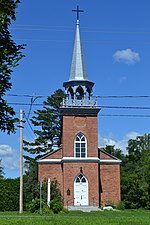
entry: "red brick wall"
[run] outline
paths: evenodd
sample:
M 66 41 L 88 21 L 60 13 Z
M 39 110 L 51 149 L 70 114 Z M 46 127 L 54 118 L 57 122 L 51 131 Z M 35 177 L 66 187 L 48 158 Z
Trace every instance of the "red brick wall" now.
M 63 133 L 62 137 L 63 149 L 63 156 L 66 157 L 74 157 L 74 140 L 76 136 L 79 132 L 81 132 L 86 136 L 87 140 L 87 147 L 88 145 L 87 152 L 87 156 L 90 157 L 98 157 L 98 153 L 97 148 L 98 144 L 97 121 L 97 116 L 63 116 Z
M 88 195 L 89 201 L 89 205 L 99 205 L 99 189 L 100 185 L 99 181 L 101 181 L 102 191 L 101 197 L 101 201 L 102 205 L 112 203 L 116 205 L 120 200 L 120 165 L 100 165 L 100 173 L 98 163 L 84 162 L 65 162 L 62 164 L 38 164 L 38 180 L 40 177 L 53 179 L 56 178 L 60 185 L 60 189 L 63 197 L 64 197 L 64 205 L 67 206 L 67 201 L 70 200 L 69 205 L 74 205 L 73 197 L 74 199 L 74 181 L 76 177 L 80 172 L 80 167 L 82 167 L 83 173 L 88 179 L 88 187 L 89 191 Z M 98 145 L 97 116 L 63 116 L 63 120 L 62 145 L 63 149 L 57 151 L 51 155 L 48 156 L 47 159 L 60 159 L 63 157 L 74 157 L 74 140 L 77 134 L 81 132 L 86 136 L 87 140 L 87 157 L 98 157 Z M 113 159 L 106 154 L 101 152 L 100 157 L 102 159 L 108 159 L 106 160 Z M 68 187 L 70 190 L 70 195 L 67 195 Z
M 100 159 L 105 159 L 110 160 L 114 159 L 114 158 L 106 154 L 107 153 L 100 152 Z
M 51 180 L 56 179 L 58 181 L 61 192 L 62 192 L 63 183 L 62 182 L 62 169 L 61 164 L 38 164 L 38 180 L 39 182 L 41 175 L 42 177 L 43 182 L 46 178 L 46 181 L 49 177 Z
M 117 205 L 119 203 L 120 199 L 120 165 L 100 165 L 100 178 L 102 187 L 101 202 L 101 203 L 104 207 L 104 205 L 112 203 L 112 204 Z
M 63 175 L 62 172 L 62 168 L 61 164 L 39 164 L 38 167 L 38 177 L 42 176 L 43 180 L 46 178 L 46 179 L 50 178 L 51 180 L 56 179 L 60 185 L 60 189 L 63 197 L 64 199 L 64 205 L 67 206 L 67 201 L 70 200 L 68 205 L 73 205 L 74 203 L 74 181 L 76 177 L 80 172 L 80 167 L 82 167 L 83 173 L 87 178 L 88 180 L 88 188 L 89 190 L 88 195 L 89 201 L 89 205 L 99 205 L 99 181 L 98 164 L 96 163 L 81 163 L 65 162 L 67 163 L 63 163 Z M 101 198 L 101 205 L 103 206 L 111 203 L 115 205 L 119 204 L 120 198 L 120 165 L 100 165 L 100 177 L 102 189 Z M 67 193 L 68 187 L 70 190 L 70 194 L 68 197 Z
M 61 159 L 62 157 L 62 149 L 60 149 L 55 152 L 46 157 L 46 159 Z
M 93 203 L 98 206 L 99 202 L 99 195 L 98 176 L 98 164 L 96 163 L 77 163 L 67 162 L 69 163 L 64 163 L 63 167 L 64 175 L 64 205 L 67 206 L 67 201 L 70 200 L 69 203 L 69 205 L 73 205 L 74 203 L 73 199 L 74 197 L 74 181 L 76 177 L 76 176 L 80 174 L 80 167 L 82 167 L 83 173 L 83 174 L 88 180 L 88 187 L 89 191 L 88 193 L 89 205 L 93 205 Z M 70 190 L 70 194 L 68 197 L 67 193 L 68 187 Z

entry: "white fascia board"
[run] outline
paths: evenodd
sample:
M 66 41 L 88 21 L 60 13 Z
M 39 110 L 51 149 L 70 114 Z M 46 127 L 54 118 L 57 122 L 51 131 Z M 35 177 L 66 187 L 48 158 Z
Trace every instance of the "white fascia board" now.
M 105 159 L 102 160 L 97 157 L 90 157 L 82 158 L 68 157 L 63 157 L 62 161 L 65 162 L 70 162 L 68 161 L 74 162 L 72 161 L 81 162 L 81 161 L 84 162 L 82 161 L 87 162 L 97 162 L 101 164 L 119 164 L 123 161 L 119 160 L 114 160 L 116 159 L 111 160 Z
M 37 161 L 40 165 L 41 163 L 44 164 L 60 164 L 62 160 L 63 159 L 42 159 Z
M 63 157 L 62 161 L 65 162 L 99 162 L 99 158 L 97 157 L 89 157 L 83 158 L 69 157 Z
M 82 158 L 68 157 L 64 157 L 61 159 L 43 159 L 36 161 L 40 164 L 59 164 L 65 162 L 96 162 L 102 165 L 107 164 L 107 165 L 110 164 L 121 164 L 122 161 L 120 160 L 106 160 L 104 159 L 102 160 L 97 157 L 90 157 Z
M 100 160 L 100 164 L 102 165 L 115 164 L 121 164 L 122 161 L 120 160 L 107 160 L 103 159 L 105 160 Z

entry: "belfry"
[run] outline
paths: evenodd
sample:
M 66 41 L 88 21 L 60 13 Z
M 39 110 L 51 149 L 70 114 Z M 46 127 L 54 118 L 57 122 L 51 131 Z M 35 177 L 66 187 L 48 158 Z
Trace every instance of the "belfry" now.
M 63 87 L 65 88 L 65 97 L 60 108 L 62 119 L 62 137 L 61 148 L 58 149 L 46 154 L 45 156 L 38 160 L 38 178 L 42 177 L 44 179 L 57 179 L 59 184 L 65 207 L 69 207 L 73 206 L 78 207 L 82 206 L 91 207 L 97 207 L 106 205 L 111 202 L 116 206 L 120 200 L 120 165 L 121 161 L 115 157 L 98 148 L 98 114 L 101 108 L 97 106 L 97 102 L 93 95 L 93 89 L 94 83 L 88 80 L 88 76 L 86 70 L 82 45 L 80 35 L 79 12 L 83 12 L 77 6 L 77 10 L 72 10 L 77 12 L 76 31 L 73 53 L 72 61 L 69 80 L 63 83 Z

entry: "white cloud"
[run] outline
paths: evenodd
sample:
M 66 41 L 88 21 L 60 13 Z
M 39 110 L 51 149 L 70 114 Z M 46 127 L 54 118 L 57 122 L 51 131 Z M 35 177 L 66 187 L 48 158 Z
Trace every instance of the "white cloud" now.
M 140 57 L 139 53 L 135 52 L 130 49 L 126 49 L 124 50 L 119 50 L 114 53 L 113 58 L 114 56 L 115 61 L 120 62 L 124 62 L 126 64 L 135 64 L 133 63 L 138 62 L 140 61 Z
M 13 155 L 13 151 L 11 147 L 7 145 L 0 145 L 0 158 L 2 156 L 7 157 L 8 156 L 12 156 Z
M 140 136 L 142 135 L 138 133 L 133 131 L 134 132 L 130 132 L 125 135 L 122 140 L 115 140 L 112 138 L 105 138 L 100 136 L 99 139 L 99 147 L 105 147 L 107 145 L 112 145 L 116 147 L 114 148 L 118 148 L 122 150 L 125 155 L 127 153 L 126 148 L 128 145 L 128 140 L 133 139 L 134 139 L 138 136 Z
M 8 145 L 0 145 L 0 159 L 2 159 L 2 167 L 3 165 L 4 169 L 13 170 L 19 169 L 19 155 L 15 149 L 12 149 L 12 147 Z

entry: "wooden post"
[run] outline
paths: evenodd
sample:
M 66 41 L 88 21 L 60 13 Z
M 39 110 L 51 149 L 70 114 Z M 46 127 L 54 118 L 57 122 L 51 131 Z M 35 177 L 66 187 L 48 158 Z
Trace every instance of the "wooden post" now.
M 42 215 L 42 175 L 40 178 L 40 215 Z
M 19 213 L 23 213 L 23 110 L 20 110 L 20 202 Z
M 49 177 L 48 180 L 48 184 L 47 197 L 47 205 L 49 206 L 51 194 L 50 190 L 51 182 Z

